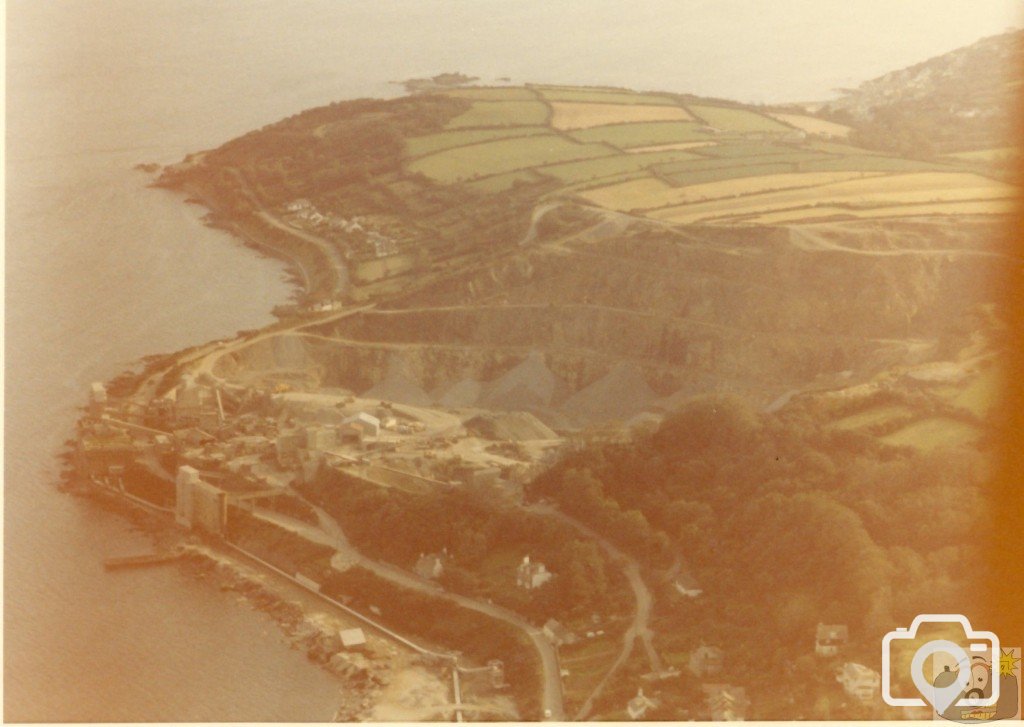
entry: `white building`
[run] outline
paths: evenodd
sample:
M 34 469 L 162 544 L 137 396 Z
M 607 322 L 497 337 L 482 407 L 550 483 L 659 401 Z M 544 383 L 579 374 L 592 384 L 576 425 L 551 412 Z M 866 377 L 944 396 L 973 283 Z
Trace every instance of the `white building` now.
M 551 580 L 553 574 L 547 570 L 543 563 L 532 563 L 528 554 L 520 564 L 517 569 L 516 578 L 516 582 L 518 586 L 528 590 L 531 590 L 539 587 Z
M 365 648 L 367 641 L 362 628 L 342 629 L 339 634 L 343 647 L 350 650 Z
M 360 438 L 371 437 L 378 438 L 381 424 L 380 419 L 370 414 L 364 412 L 360 412 L 350 417 L 349 417 L 342 422 L 343 427 L 353 429 L 359 434 Z
M 839 669 L 836 679 L 841 684 L 848 695 L 857 699 L 864 704 L 872 704 L 878 701 L 880 685 L 880 675 L 870 668 L 858 663 L 848 662 Z

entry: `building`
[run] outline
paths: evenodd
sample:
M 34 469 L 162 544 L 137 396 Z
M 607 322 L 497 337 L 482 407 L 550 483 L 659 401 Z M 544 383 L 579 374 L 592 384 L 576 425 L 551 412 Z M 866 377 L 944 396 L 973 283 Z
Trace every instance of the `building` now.
M 308 210 L 312 208 L 312 204 L 308 199 L 300 198 L 291 202 L 286 206 L 286 210 L 290 212 L 299 212 L 304 210 Z
M 702 645 L 690 653 L 688 665 L 689 670 L 696 676 L 702 678 L 708 676 L 712 676 L 721 673 L 724 665 L 724 656 L 722 650 L 716 647 Z
M 426 579 L 437 579 L 443 574 L 444 568 L 443 556 L 436 554 L 421 555 L 413 569 L 417 574 Z
M 637 695 L 628 702 L 626 709 L 627 713 L 632 720 L 641 720 L 647 713 L 647 712 L 657 706 L 657 702 L 645 696 L 642 688 L 638 688 Z
M 378 438 L 381 424 L 379 418 L 365 412 L 360 412 L 342 421 L 342 426 L 351 431 L 355 431 L 359 439 L 363 439 L 369 437 Z
M 224 535 L 227 523 L 227 493 L 219 488 L 202 480 L 199 472 L 195 468 L 186 465 L 179 468 L 175 483 L 175 519 L 178 524 L 191 529 L 201 530 L 214 535 Z
M 815 653 L 820 656 L 827 657 L 836 656 L 848 641 L 848 629 L 846 625 L 834 625 L 818 624 L 816 634 Z
M 705 684 L 701 688 L 705 695 L 705 704 L 710 721 L 744 721 L 750 703 L 744 688 L 725 684 Z
M 578 641 L 578 637 L 570 631 L 558 621 L 552 618 L 545 623 L 542 629 L 543 633 L 555 646 L 568 645 L 574 644 Z
M 857 663 L 847 662 L 838 671 L 836 678 L 848 695 L 859 700 L 862 704 L 872 704 L 878 701 L 880 685 L 880 675 L 868 667 Z
M 517 586 L 529 590 L 538 588 L 549 581 L 553 577 L 552 573 L 548 571 L 543 563 L 535 563 L 531 562 L 529 555 L 526 555 L 518 566 L 516 574 L 516 580 Z
M 348 650 L 363 650 L 367 645 L 367 640 L 362 628 L 353 628 L 351 629 L 342 629 L 339 634 L 343 647 Z

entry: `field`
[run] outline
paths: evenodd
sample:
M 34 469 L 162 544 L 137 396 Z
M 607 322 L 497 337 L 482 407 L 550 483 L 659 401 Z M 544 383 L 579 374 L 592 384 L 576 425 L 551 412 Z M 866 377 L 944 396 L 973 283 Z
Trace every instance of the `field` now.
M 460 88 L 444 91 L 442 95 L 458 98 L 463 98 L 473 100 L 498 101 L 530 101 L 537 100 L 537 95 L 528 88 L 518 87 L 479 87 L 470 87 L 466 88 Z
M 865 411 L 845 417 L 835 422 L 832 426 L 845 430 L 860 430 L 886 423 L 895 419 L 902 419 L 912 415 L 911 410 L 901 405 L 891 405 L 871 408 Z
M 895 446 L 907 446 L 926 451 L 941 447 L 950 447 L 975 444 L 981 433 L 977 427 L 954 419 L 939 417 L 930 417 L 913 423 L 883 438 L 883 441 Z
M 446 149 L 497 139 L 551 133 L 549 128 L 542 126 L 519 126 L 512 128 L 472 129 L 449 131 L 406 139 L 408 157 L 413 158 L 422 156 Z
M 976 201 L 927 204 L 917 205 L 901 205 L 863 209 L 853 209 L 841 207 L 818 207 L 765 214 L 746 220 L 750 223 L 765 224 L 777 224 L 799 222 L 810 222 L 826 218 L 844 216 L 859 218 L 882 218 L 920 216 L 963 215 L 1004 215 L 1013 213 L 1017 206 L 1014 200 L 986 200 Z
M 918 173 L 864 178 L 811 188 L 768 193 L 735 199 L 676 206 L 657 210 L 649 215 L 657 219 L 688 223 L 717 218 L 756 215 L 814 206 L 848 206 L 864 208 L 909 205 L 929 205 L 937 203 L 996 200 L 1013 196 L 1016 188 L 978 175 L 962 173 Z M 919 214 L 942 214 L 942 205 L 936 205 L 936 211 L 921 210 Z
M 522 87 L 471 87 L 446 90 L 441 94 L 470 101 L 471 108 L 449 120 L 444 131 L 406 138 L 405 169 L 444 184 L 461 184 L 470 193 L 500 194 L 521 183 L 536 184 L 536 195 L 576 195 L 585 202 L 676 224 L 792 224 L 842 218 L 1004 214 L 1018 188 L 983 175 L 982 163 L 1002 159 L 1015 150 L 1007 148 L 965 152 L 930 161 L 900 158 L 842 143 L 851 129 L 806 113 L 769 112 L 711 102 L 691 103 L 668 94 L 634 93 L 622 89 L 541 85 Z M 802 140 L 800 130 L 812 136 Z
M 570 184 L 608 177 L 641 170 L 656 164 L 695 158 L 685 151 L 668 151 L 666 152 L 653 152 L 645 154 L 621 154 L 613 156 L 597 158 L 545 167 L 536 171 L 554 177 L 565 183 Z
M 769 132 L 784 133 L 792 130 L 789 127 L 764 115 L 743 109 L 717 106 L 688 104 L 687 107 L 692 114 L 712 127 L 728 131 L 745 132 Z
M 491 176 L 467 183 L 467 187 L 483 192 L 492 193 L 504 191 L 511 188 L 518 182 L 530 183 L 539 181 L 540 175 L 531 169 L 519 170 Z
M 952 403 L 970 412 L 976 416 L 981 417 L 987 416 L 999 401 L 1002 394 L 1005 389 L 1003 380 L 996 369 L 988 369 L 977 376 L 952 399 Z
M 551 102 L 552 116 L 551 124 L 555 129 L 564 130 L 582 129 L 605 125 L 655 121 L 693 121 L 692 116 L 681 107 L 669 106 L 566 102 Z
M 443 183 L 452 183 L 519 169 L 525 169 L 541 165 L 612 154 L 614 150 L 600 144 L 579 144 L 554 135 L 546 135 L 507 139 L 453 148 L 419 158 L 408 165 L 410 171 L 421 173 Z
M 779 113 L 768 113 L 770 117 L 801 130 L 809 134 L 818 135 L 823 135 L 840 138 L 846 138 L 852 129 L 848 126 L 801 114 Z
M 837 173 L 788 173 L 741 177 L 723 181 L 674 187 L 654 178 L 601 188 L 585 192 L 581 196 L 598 205 L 620 210 L 649 209 L 744 195 L 751 195 L 776 190 L 811 187 L 837 183 L 859 177 L 860 173 L 841 172 Z
M 709 141 L 709 135 L 696 124 L 689 122 L 649 122 L 643 123 L 621 124 L 595 127 L 571 132 L 571 137 L 584 142 L 603 142 L 624 149 L 682 142 L 701 141 Z
M 591 88 L 556 87 L 532 87 L 549 102 L 572 102 L 631 105 L 632 104 L 674 106 L 674 102 L 671 98 L 654 94 L 647 94 Z
M 715 145 L 714 141 L 693 141 L 691 142 L 683 142 L 642 147 L 631 148 L 626 150 L 630 153 L 642 153 L 658 151 L 696 149 Z
M 1013 160 L 1021 156 L 1021 148 L 1017 147 L 1004 147 L 965 152 L 954 153 L 946 156 L 950 158 L 968 161 L 977 161 L 988 162 L 1008 160 Z
M 548 124 L 548 107 L 541 102 L 535 101 L 475 101 L 471 108 L 448 123 L 447 128 L 453 129 L 473 127 L 504 126 L 527 126 Z

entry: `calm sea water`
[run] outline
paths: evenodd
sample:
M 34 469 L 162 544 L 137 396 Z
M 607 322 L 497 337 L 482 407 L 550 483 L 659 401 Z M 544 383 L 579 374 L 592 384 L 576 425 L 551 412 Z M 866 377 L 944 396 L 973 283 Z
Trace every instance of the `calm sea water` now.
M 808 99 L 1000 31 L 1019 5 L 981 0 L 916 0 L 850 3 L 801 0 L 773 3 L 770 15 L 759 0 L 663 0 L 638 4 L 605 0 L 430 2 L 202 0 L 67 2 L 8 2 L 4 534 L 4 716 L 8 721 L 325 720 L 333 714 L 337 684 L 285 644 L 271 620 L 171 568 L 113 575 L 102 572 L 102 557 L 144 549 L 148 541 L 120 517 L 55 491 L 56 453 L 69 435 L 88 382 L 109 378 L 146 353 L 166 352 L 267 323 L 270 308 L 289 296 L 278 262 L 262 259 L 199 222 L 199 211 L 166 192 L 145 189 L 146 177 L 130 168 L 140 161 L 168 162 L 309 106 L 354 96 L 395 94 L 387 81 L 454 70 L 521 81 L 604 84 L 694 92 L 753 101 Z

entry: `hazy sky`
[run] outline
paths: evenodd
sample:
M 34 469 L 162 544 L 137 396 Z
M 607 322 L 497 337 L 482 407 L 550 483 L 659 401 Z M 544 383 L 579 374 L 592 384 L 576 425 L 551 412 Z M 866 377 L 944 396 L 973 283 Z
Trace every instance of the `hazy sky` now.
M 398 93 L 386 82 L 456 70 L 476 75 L 484 82 L 507 76 L 518 82 L 574 83 L 693 93 L 751 102 L 811 101 L 828 99 L 836 88 L 850 86 L 1024 24 L 1024 0 L 9 0 L 7 7 L 8 134 L 29 134 L 44 142 L 57 138 L 82 146 L 83 115 L 96 116 L 92 131 L 108 129 L 107 147 L 169 141 L 171 133 L 170 113 L 190 116 L 187 146 L 212 143 L 311 106 L 358 96 Z

